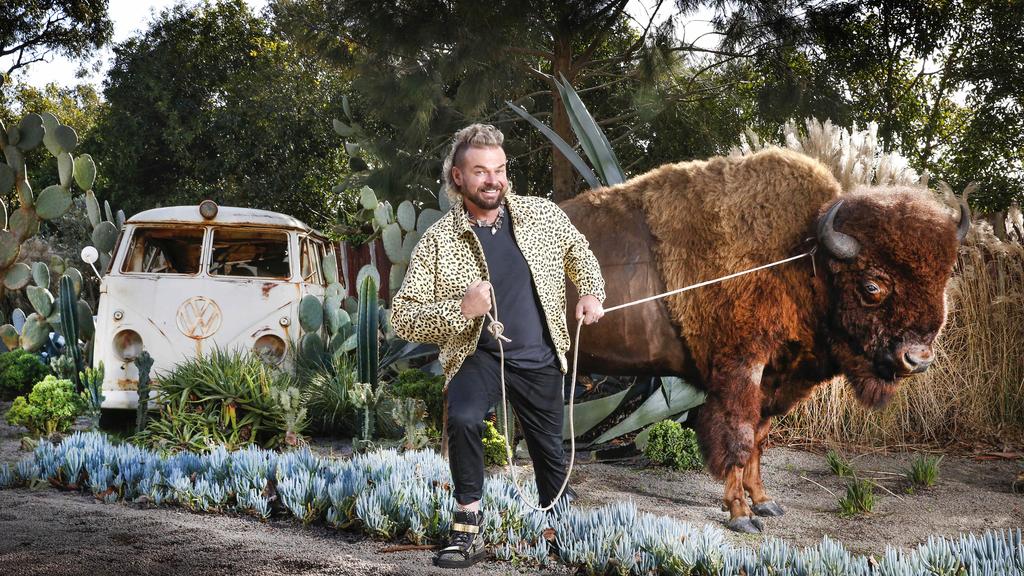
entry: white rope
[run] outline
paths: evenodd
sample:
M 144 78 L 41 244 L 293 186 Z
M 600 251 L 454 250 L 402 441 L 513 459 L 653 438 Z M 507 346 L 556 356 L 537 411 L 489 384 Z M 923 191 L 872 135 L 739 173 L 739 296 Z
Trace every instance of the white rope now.
M 583 319 L 578 319 L 574 341 L 577 345 L 573 347 L 572 374 L 568 409 L 570 444 L 570 461 L 562 484 L 557 494 L 547 506 L 541 507 L 528 501 L 522 492 L 519 485 L 511 447 L 508 436 L 508 407 L 506 396 L 503 342 L 511 342 L 503 335 L 504 325 L 498 321 L 496 296 L 492 286 L 491 291 L 493 314 L 488 310 L 487 316 L 491 321 L 488 329 L 498 342 L 500 355 L 500 375 L 504 431 L 503 439 L 510 468 L 512 483 L 516 493 L 524 504 L 533 510 L 544 512 L 551 509 L 561 498 L 567 486 L 574 467 L 575 454 L 574 404 L 578 359 L 580 330 L 583 324 Z M 791 262 L 807 256 L 813 256 L 815 249 L 807 252 L 768 264 L 688 286 L 605 309 L 605 313 L 637 305 L 687 291 L 732 279 L 737 277 Z

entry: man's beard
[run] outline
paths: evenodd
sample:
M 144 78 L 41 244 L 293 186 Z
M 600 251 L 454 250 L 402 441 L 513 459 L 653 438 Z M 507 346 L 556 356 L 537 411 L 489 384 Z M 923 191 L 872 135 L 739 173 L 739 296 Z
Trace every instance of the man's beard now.
M 474 194 L 463 194 L 466 199 L 482 210 L 492 210 L 498 208 L 504 200 L 506 193 L 506 189 L 500 188 L 485 188 Z M 485 199 L 482 194 L 484 192 L 490 191 L 496 189 L 499 193 L 493 200 Z

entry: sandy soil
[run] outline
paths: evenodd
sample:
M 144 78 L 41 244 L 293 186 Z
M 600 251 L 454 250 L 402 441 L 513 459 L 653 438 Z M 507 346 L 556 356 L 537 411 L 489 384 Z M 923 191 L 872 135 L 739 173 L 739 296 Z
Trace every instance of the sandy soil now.
M 86 496 L 45 488 L 0 491 L 0 575 L 210 574 L 284 575 L 453 574 L 430 566 L 430 550 L 389 552 L 390 544 L 318 526 L 305 527 L 290 521 L 259 522 L 248 517 L 196 514 L 173 508 L 149 509 L 123 504 L 106 505 Z M 960 533 L 1024 526 L 1024 496 L 1012 493 L 1011 482 L 1021 466 L 1012 460 L 978 460 L 962 457 L 945 457 L 937 487 L 909 495 L 899 474 L 908 464 L 910 455 L 855 455 L 854 467 L 892 492 L 877 490 L 875 511 L 870 516 L 846 519 L 836 514 L 838 496 L 845 492 L 845 481 L 831 474 L 822 455 L 785 448 L 769 449 L 764 465 L 766 488 L 787 511 L 786 516 L 767 520 L 765 534 L 752 536 L 728 533 L 735 544 L 755 546 L 765 537 L 780 538 L 801 546 L 816 544 L 825 534 L 840 540 L 852 551 L 878 556 L 890 545 L 912 548 L 932 535 L 954 536 Z M 579 506 L 590 506 L 631 498 L 641 510 L 724 527 L 725 514 L 718 507 L 722 487 L 705 473 L 679 473 L 633 461 L 614 464 L 585 462 L 578 465 L 572 481 L 580 494 Z M 22 430 L 0 423 L 0 461 L 13 461 L 23 456 L 18 447 Z M 522 573 L 515 565 L 491 561 L 463 573 L 485 575 Z M 321 446 L 326 453 L 344 451 L 339 445 Z M 563 566 L 548 573 L 569 573 Z

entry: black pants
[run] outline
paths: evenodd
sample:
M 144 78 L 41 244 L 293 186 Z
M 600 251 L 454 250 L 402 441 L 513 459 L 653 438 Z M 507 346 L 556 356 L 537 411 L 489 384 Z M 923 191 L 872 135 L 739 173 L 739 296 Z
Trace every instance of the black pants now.
M 500 404 L 500 360 L 487 352 L 478 350 L 466 360 L 448 385 L 447 397 L 448 409 L 449 462 L 455 487 L 454 496 L 459 504 L 465 505 L 481 499 L 484 473 L 484 455 L 481 437 L 484 429 L 483 420 L 490 406 Z M 518 369 L 505 364 L 506 395 L 520 422 L 534 467 L 540 503 L 543 507 L 551 502 L 561 486 L 566 474 L 562 441 L 563 409 L 563 375 L 557 364 L 535 370 Z

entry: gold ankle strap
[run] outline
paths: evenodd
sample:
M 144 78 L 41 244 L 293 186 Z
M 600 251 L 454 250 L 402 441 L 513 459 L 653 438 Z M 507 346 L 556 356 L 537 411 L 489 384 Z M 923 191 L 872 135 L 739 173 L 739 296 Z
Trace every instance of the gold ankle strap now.
M 476 525 L 471 524 L 457 523 L 453 523 L 451 528 L 455 531 L 471 533 L 475 534 L 480 532 L 480 527 Z

